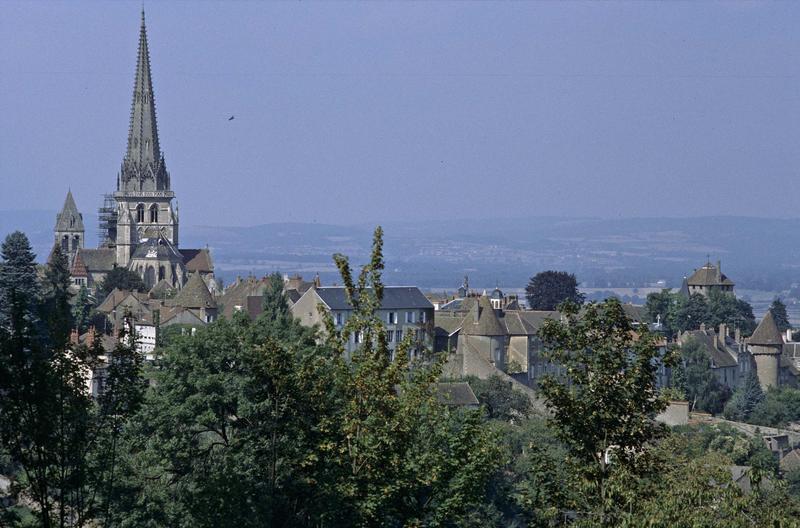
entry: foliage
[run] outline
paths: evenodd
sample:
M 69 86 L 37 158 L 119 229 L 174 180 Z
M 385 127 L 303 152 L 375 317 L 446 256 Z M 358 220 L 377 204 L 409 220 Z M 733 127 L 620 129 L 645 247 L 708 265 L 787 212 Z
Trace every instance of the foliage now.
M 525 289 L 529 308 L 533 310 L 555 310 L 562 302 L 569 301 L 580 304 L 584 301 L 584 295 L 579 292 L 577 280 L 574 274 L 561 271 L 551 271 L 539 272 L 531 278 Z
M 89 324 L 92 313 L 92 302 L 88 290 L 85 286 L 81 286 L 73 302 L 71 313 L 75 328 L 82 334 L 84 332 L 88 329 Z
M 715 414 L 722 411 L 726 402 L 731 396 L 731 390 L 720 383 L 712 370 L 707 348 L 697 339 L 693 337 L 686 338 L 680 348 L 680 361 L 675 370 L 675 380 L 677 387 L 683 391 L 694 409 Z
M 660 358 L 654 335 L 641 328 L 635 333 L 619 301 L 610 299 L 600 304 L 589 304 L 579 315 L 577 306 L 568 304 L 562 307 L 567 322 L 547 321 L 540 332 L 549 360 L 563 366 L 568 380 L 547 376 L 541 380 L 540 391 L 552 413 L 552 423 L 559 436 L 570 447 L 570 455 L 580 466 L 582 475 L 593 488 L 592 509 L 605 521 L 613 507 L 609 500 L 613 491 L 608 485 L 611 475 L 620 470 L 635 474 L 648 468 L 647 443 L 664 434 L 663 426 L 654 422 L 653 417 L 666 408 L 667 401 L 656 390 L 656 368 Z
M 264 291 L 263 304 L 263 310 L 267 317 L 273 320 L 282 319 L 288 317 L 289 311 L 288 304 L 285 298 L 284 289 L 284 284 L 282 276 L 277 271 L 268 276 L 268 282 Z
M 146 287 L 140 275 L 139 274 L 124 267 L 114 267 L 105 277 L 100 283 L 98 287 L 97 299 L 100 304 L 114 288 L 121 290 L 142 292 L 146 291 Z
M 774 299 L 769 308 L 772 313 L 774 319 L 779 331 L 783 333 L 792 328 L 791 324 L 788 317 L 786 306 L 779 297 Z
M 673 443 L 671 448 L 680 455 L 690 459 L 697 458 L 709 453 L 717 453 L 724 456 L 736 465 L 755 467 L 766 474 L 775 475 L 778 467 L 777 462 L 760 437 L 751 437 L 725 423 L 709 425 L 705 424 L 677 427 L 674 432 L 681 437 Z
M 702 324 L 715 329 L 721 324 L 740 328 L 744 335 L 752 333 L 756 325 L 751 306 L 745 301 L 737 298 L 731 293 L 712 290 L 707 297 L 696 292 L 687 297 L 679 293 L 672 293 L 666 289 L 661 291 L 648 294 L 645 306 L 650 321 L 654 322 L 659 317 L 665 329 L 665 333 L 670 337 L 674 337 L 680 332 L 699 329 Z
M 739 385 L 724 408 L 724 415 L 727 420 L 746 422 L 755 408 L 764 398 L 764 394 L 761 388 L 758 378 L 754 369 L 751 369 L 745 378 L 741 379 Z
M 750 416 L 749 422 L 754 424 L 780 428 L 785 427 L 791 422 L 800 422 L 800 390 L 789 387 L 770 387 L 759 404 L 755 406 Z
M 529 416 L 531 409 L 531 403 L 529 397 L 522 393 L 513 389 L 511 382 L 505 380 L 498 375 L 494 375 L 484 380 L 473 377 L 466 378 L 479 401 L 485 408 L 490 419 L 508 421 Z

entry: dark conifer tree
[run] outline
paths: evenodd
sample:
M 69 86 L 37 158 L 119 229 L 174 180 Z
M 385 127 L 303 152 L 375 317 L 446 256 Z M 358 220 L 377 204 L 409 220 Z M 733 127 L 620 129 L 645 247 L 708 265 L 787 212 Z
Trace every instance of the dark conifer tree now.
M 778 328 L 782 333 L 789 329 L 793 329 L 789 320 L 785 305 L 780 298 L 776 298 L 771 304 L 769 309 L 772 313 L 773 317 Z

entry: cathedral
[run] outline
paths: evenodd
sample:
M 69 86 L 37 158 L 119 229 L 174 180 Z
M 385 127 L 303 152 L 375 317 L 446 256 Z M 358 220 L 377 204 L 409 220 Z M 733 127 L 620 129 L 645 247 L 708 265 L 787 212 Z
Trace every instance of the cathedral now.
M 94 289 L 108 272 L 117 267 L 125 267 L 140 274 L 148 290 L 159 284 L 180 290 L 193 274 L 198 274 L 212 292 L 218 290 L 209 249 L 179 249 L 179 217 L 164 156 L 159 141 L 144 11 L 142 11 L 135 78 L 126 152 L 116 179 L 116 191 L 106 196 L 106 202 L 100 210 L 101 243 L 97 249 L 85 248 L 85 228 L 71 192 L 67 193 L 62 211 L 57 216 L 54 232 L 56 242 L 70 258 L 72 279 L 75 285 Z

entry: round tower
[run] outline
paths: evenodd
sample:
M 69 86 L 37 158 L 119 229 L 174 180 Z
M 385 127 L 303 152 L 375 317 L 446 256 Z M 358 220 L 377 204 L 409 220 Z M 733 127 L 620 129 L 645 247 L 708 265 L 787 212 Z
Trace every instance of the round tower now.
M 771 311 L 768 311 L 748 341 L 749 348 L 755 363 L 757 376 L 762 389 L 766 391 L 770 387 L 777 387 L 779 383 L 780 360 L 783 346 L 783 337 L 778 329 Z

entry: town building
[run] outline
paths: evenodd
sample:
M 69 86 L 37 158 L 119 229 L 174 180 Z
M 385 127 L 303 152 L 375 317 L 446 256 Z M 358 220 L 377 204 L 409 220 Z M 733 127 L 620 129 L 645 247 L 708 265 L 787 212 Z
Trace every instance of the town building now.
M 410 337 L 413 343 L 411 354 L 433 346 L 434 307 L 417 287 L 397 286 L 385 286 L 383 292 L 383 297 L 380 308 L 375 312 L 386 328 L 388 345 L 393 352 L 405 338 Z M 330 316 L 336 329 L 341 330 L 354 313 L 354 309 L 348 301 L 344 286 L 309 288 L 290 308 L 292 315 L 304 325 L 323 327 L 325 316 Z M 355 332 L 345 345 L 345 351 L 349 355 L 359 347 L 361 336 Z
M 708 297 L 711 291 L 717 291 L 727 293 L 733 293 L 735 284 L 726 275 L 721 272 L 721 261 L 717 262 L 716 266 L 709 261 L 700 268 L 695 270 L 691 276 L 685 279 L 681 289 L 681 293 L 687 296 L 696 293 Z

